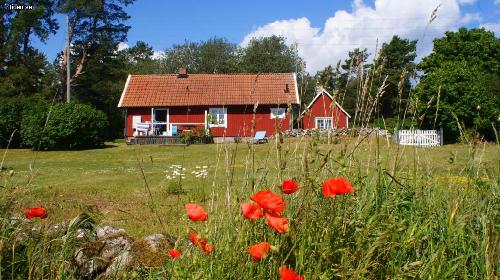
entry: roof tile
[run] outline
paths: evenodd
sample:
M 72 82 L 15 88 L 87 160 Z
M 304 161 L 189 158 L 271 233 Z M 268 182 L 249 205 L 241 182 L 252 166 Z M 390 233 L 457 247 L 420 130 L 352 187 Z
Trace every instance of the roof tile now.
M 273 104 L 298 104 L 296 89 L 296 81 L 293 73 L 262 73 L 260 74 L 191 74 L 186 78 L 178 78 L 176 74 L 156 75 L 131 75 L 128 84 L 124 90 L 119 107 L 169 106 L 217 105 Z M 285 92 L 287 83 L 289 91 Z

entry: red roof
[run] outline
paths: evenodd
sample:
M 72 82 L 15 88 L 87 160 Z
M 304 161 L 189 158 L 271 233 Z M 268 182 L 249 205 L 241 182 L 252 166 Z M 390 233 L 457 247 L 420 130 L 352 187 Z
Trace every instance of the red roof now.
M 240 105 L 267 104 L 299 104 L 299 99 L 297 89 L 296 77 L 294 73 L 262 73 L 260 74 L 190 74 L 186 77 L 180 77 L 176 74 L 154 75 L 130 75 L 123 91 L 118 107 L 144 107 L 177 106 L 216 105 Z

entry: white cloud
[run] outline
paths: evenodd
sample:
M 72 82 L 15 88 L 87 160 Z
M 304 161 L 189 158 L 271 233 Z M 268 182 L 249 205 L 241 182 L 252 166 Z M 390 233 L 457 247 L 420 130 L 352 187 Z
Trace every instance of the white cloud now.
M 485 23 L 480 25 L 480 27 L 484 27 L 486 29 L 494 32 L 496 37 L 498 38 L 500 35 L 500 22 L 495 22 L 497 23 Z
M 129 48 L 129 45 L 128 44 L 124 42 L 120 42 L 117 47 L 118 52 L 119 51 Z
M 419 40 L 417 51 L 420 57 L 429 53 L 432 48 L 432 39 L 443 35 L 444 31 L 455 29 L 461 18 L 459 3 L 455 0 L 417 0 L 409 1 L 375 0 L 374 7 L 366 6 L 362 0 L 354 0 L 351 12 L 343 10 L 336 11 L 334 15 L 327 19 L 322 29 L 313 27 L 307 17 L 276 21 L 260 27 L 246 36 L 241 44 L 243 46 L 247 45 L 251 38 L 278 35 L 284 36 L 289 45 L 297 43 L 299 55 L 305 59 L 307 64 L 307 71 L 313 73 L 330 64 L 334 65 L 340 60 L 344 60 L 350 50 L 357 48 L 366 48 L 374 55 L 377 44 L 380 49 L 381 42 L 388 42 L 394 34 L 404 38 Z M 440 5 L 436 18 L 429 24 L 430 17 L 435 8 Z
M 460 21 L 461 24 L 468 24 L 472 22 L 478 22 L 482 21 L 482 18 L 480 14 L 478 13 L 467 13 L 466 12 Z
M 158 59 L 162 58 L 165 54 L 165 51 L 154 51 L 153 54 L 152 58 L 154 59 Z
M 471 5 L 477 2 L 477 0 L 458 0 L 458 3 L 461 5 Z M 498 1 L 500 0 L 496 0 L 494 1 Z

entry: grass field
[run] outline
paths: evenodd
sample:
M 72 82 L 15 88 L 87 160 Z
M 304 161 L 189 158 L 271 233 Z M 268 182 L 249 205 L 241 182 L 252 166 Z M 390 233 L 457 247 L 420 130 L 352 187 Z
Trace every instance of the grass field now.
M 245 178 L 251 170 L 252 160 L 248 158 L 251 152 L 247 144 L 230 144 L 226 146 L 208 145 L 192 145 L 187 147 L 171 146 L 128 146 L 124 144 L 109 143 L 108 148 L 88 151 L 35 152 L 30 150 L 8 150 L 4 167 L 14 170 L 16 183 L 22 190 L 18 203 L 19 210 L 32 206 L 42 205 L 48 208 L 52 217 L 51 222 L 70 219 L 83 211 L 98 210 L 102 212 L 105 223 L 124 228 L 133 235 L 139 236 L 162 230 L 176 232 L 179 219 L 183 214 L 183 204 L 207 196 L 213 191 L 220 195 L 225 192 L 227 184 L 226 172 L 231 172 L 232 185 L 251 188 Z M 422 180 L 426 173 L 430 179 L 446 185 L 466 185 L 466 168 L 471 164 L 479 165 L 483 177 L 494 175 L 498 170 L 498 147 L 490 143 L 479 147 L 474 159 L 470 159 L 470 151 L 468 146 L 459 144 L 433 148 L 397 147 L 380 139 L 380 159 L 384 169 L 390 170 L 395 164 L 396 149 L 400 148 L 399 171 L 411 170 L 415 163 Z M 257 188 L 267 188 L 279 185 L 278 168 L 275 143 L 255 145 L 255 164 Z M 308 139 L 289 140 L 282 146 L 289 151 L 286 162 L 290 163 L 282 172 L 282 178 L 296 177 Z M 371 169 L 375 163 L 375 139 L 364 141 L 357 149 L 356 158 L 352 160 L 350 168 Z M 336 159 L 343 158 L 342 154 L 352 150 L 356 142 L 352 139 L 346 138 L 333 145 L 323 144 L 319 146 L 320 152 L 324 154 L 331 148 L 331 158 Z M 168 180 L 165 173 L 171 165 L 182 165 L 185 169 L 185 179 L 181 181 L 183 193 L 177 194 L 174 187 L 180 178 Z M 142 168 L 159 213 L 164 217 L 166 229 L 159 227 L 156 216 L 150 210 L 150 200 L 141 171 Z M 209 176 L 205 179 L 196 177 L 191 172 L 197 167 L 207 166 Z M 321 171 L 331 175 L 337 174 L 339 166 L 334 164 L 334 170 Z
M 328 141 L 311 138 L 286 139 L 283 143 L 272 142 L 259 145 L 235 144 L 176 146 L 128 146 L 111 142 L 106 149 L 68 152 L 36 152 L 29 150 L 8 150 L 4 164 L 3 183 L 15 187 L 16 202 L 14 207 L 20 214 L 23 208 L 42 205 L 48 209 L 50 218 L 42 223 L 53 223 L 69 219 L 84 211 L 99 211 L 102 215 L 101 223 L 123 228 L 130 234 L 137 237 L 156 232 L 167 232 L 183 237 L 193 225 L 185 216 L 183 205 L 189 201 L 204 205 L 212 217 L 204 227 L 195 226 L 215 241 L 217 247 L 216 254 L 208 259 L 201 256 L 177 264 L 183 269 L 173 269 L 170 264 L 157 273 L 158 277 L 205 279 L 235 279 L 240 275 L 254 275 L 258 279 L 276 276 L 262 266 L 239 266 L 246 247 L 263 236 L 281 247 L 280 253 L 268 260 L 275 271 L 283 261 L 290 264 L 309 279 L 355 278 L 372 279 L 387 275 L 394 279 L 413 278 L 437 279 L 487 277 L 498 277 L 498 246 L 489 243 L 499 241 L 499 146 L 493 143 L 461 144 L 430 148 L 396 146 L 387 138 L 346 138 Z M 301 191 L 288 199 L 287 213 L 292 222 L 291 232 L 285 236 L 273 235 L 260 225 L 251 228 L 241 217 L 239 203 L 248 201 L 248 197 L 257 190 L 267 188 L 279 192 L 277 187 L 285 178 L 295 178 L 301 186 Z M 356 189 L 355 195 L 330 201 L 321 198 L 319 189 L 323 180 L 335 176 L 348 177 Z M 168 179 L 167 175 L 173 177 L 171 165 L 183 165 L 185 178 Z M 209 173 L 206 178 L 196 177 L 193 172 L 205 167 Z M 204 270 L 208 275 L 186 277 L 199 270 Z

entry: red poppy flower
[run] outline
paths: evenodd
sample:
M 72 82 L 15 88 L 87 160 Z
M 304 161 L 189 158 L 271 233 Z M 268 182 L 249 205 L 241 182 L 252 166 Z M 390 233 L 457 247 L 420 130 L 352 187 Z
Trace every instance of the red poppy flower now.
M 257 220 L 263 216 L 263 212 L 261 208 L 258 204 L 250 203 L 245 203 L 241 204 L 241 206 L 242 212 L 244 216 L 244 217 L 251 221 Z
M 42 207 L 38 207 L 34 208 L 29 208 L 24 210 L 25 217 L 28 219 L 36 218 L 37 217 L 41 219 L 44 219 L 48 217 L 48 214 L 46 213 L 46 209 Z
M 272 191 L 268 190 L 261 190 L 251 197 L 251 201 L 252 200 L 257 203 L 263 208 L 270 211 L 277 213 L 281 213 L 284 212 L 285 208 L 285 202 L 281 196 L 281 195 L 273 193 Z
M 202 249 L 206 254 L 210 254 L 213 250 L 213 246 L 212 245 L 207 243 L 207 239 L 205 238 L 203 238 L 199 240 L 199 245 L 200 249 Z
M 355 191 L 351 183 L 347 180 L 343 178 L 336 177 L 331 179 L 330 179 L 323 182 L 322 188 L 323 196 L 326 197 L 333 197 L 336 195 L 340 195 L 345 194 L 352 193 Z
M 267 242 L 261 242 L 249 247 L 247 250 L 247 251 L 252 257 L 254 262 L 258 262 L 259 261 L 269 253 L 270 249 L 270 244 Z
M 208 254 L 212 252 L 214 248 L 213 247 L 212 245 L 207 243 L 207 239 L 205 238 L 198 240 L 198 236 L 197 233 L 191 232 L 189 234 L 189 238 L 192 243 L 196 246 L 203 250 L 204 252 Z
M 267 223 L 267 224 L 278 232 L 280 233 L 284 233 L 288 232 L 289 228 L 289 220 L 287 219 L 274 214 L 266 213 Z
M 298 184 L 295 180 L 291 179 L 287 179 L 289 180 L 284 180 L 280 187 L 284 194 L 291 194 L 297 192 L 299 188 Z
M 169 248 L 168 253 L 172 259 L 176 259 L 181 257 L 181 252 L 179 250 L 175 249 L 170 249 Z
M 200 206 L 196 204 L 195 204 L 190 203 L 185 205 L 185 209 L 186 209 L 189 219 L 190 219 L 193 221 L 206 221 L 208 217 L 208 213 Z
M 189 238 L 192 243 L 196 246 L 198 246 L 199 242 L 198 244 L 198 237 L 197 233 L 191 232 L 189 232 Z
M 280 273 L 281 280 L 304 280 L 304 277 L 299 275 L 292 269 L 288 268 L 285 266 L 281 266 L 279 270 L 279 275 Z

